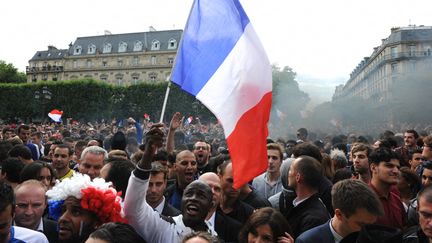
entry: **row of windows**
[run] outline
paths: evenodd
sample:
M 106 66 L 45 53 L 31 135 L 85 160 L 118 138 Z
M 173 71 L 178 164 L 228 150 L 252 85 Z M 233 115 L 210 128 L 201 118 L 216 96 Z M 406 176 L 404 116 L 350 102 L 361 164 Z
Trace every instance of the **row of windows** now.
M 156 65 L 157 63 L 157 57 L 155 56 L 151 56 L 150 63 L 151 61 L 151 65 Z M 134 57 L 132 61 L 132 65 L 139 65 L 140 61 L 138 57 Z M 85 64 L 86 69 L 87 68 L 91 68 L 93 65 L 93 64 L 92 60 L 87 60 Z M 117 59 L 117 66 L 119 67 L 123 67 L 124 65 L 124 64 L 123 60 L 119 59 L 118 61 Z M 73 68 L 78 68 L 79 66 L 79 62 L 76 60 L 74 60 L 73 63 Z M 173 64 L 174 60 L 175 59 L 171 57 L 167 59 L 168 64 Z M 107 67 L 109 66 L 107 61 L 103 60 L 101 64 L 103 67 Z
M 134 43 L 133 50 L 135 52 L 144 50 L 143 49 L 143 42 L 141 41 L 135 41 Z M 112 51 L 112 44 L 107 42 L 103 44 L 102 54 L 103 53 L 111 53 Z M 126 52 L 128 44 L 125 42 L 121 41 L 118 46 L 118 52 L 121 53 Z M 160 50 L 160 41 L 156 40 L 152 40 L 151 50 L 153 51 Z M 168 43 L 168 49 L 176 49 L 177 47 L 177 42 L 175 39 L 171 38 Z M 95 54 L 96 52 L 96 45 L 92 44 L 89 44 L 87 48 L 87 54 Z M 82 52 L 82 45 L 78 45 L 74 47 L 74 51 L 73 54 L 76 55 L 80 55 Z

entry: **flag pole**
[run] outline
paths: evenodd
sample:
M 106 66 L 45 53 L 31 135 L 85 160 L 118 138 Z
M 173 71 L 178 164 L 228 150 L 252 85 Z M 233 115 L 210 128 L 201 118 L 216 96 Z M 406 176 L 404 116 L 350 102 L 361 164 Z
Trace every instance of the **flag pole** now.
M 163 121 L 163 119 L 164 115 L 167 102 L 167 100 L 169 95 L 171 83 L 172 82 L 168 80 L 168 83 L 165 96 L 163 104 L 162 109 L 160 120 L 159 122 L 162 123 Z

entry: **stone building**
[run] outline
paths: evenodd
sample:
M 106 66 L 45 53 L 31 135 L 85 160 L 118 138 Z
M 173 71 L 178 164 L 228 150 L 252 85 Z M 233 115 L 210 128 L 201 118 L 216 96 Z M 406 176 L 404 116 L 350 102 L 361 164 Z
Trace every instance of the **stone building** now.
M 337 87 L 333 96 L 333 101 L 356 96 L 377 101 L 382 101 L 391 99 L 391 94 L 392 84 L 399 80 L 410 82 L 413 76 L 420 72 L 431 72 L 432 64 L 432 27 L 424 26 L 407 26 L 409 27 L 392 28 L 390 36 L 382 40 L 381 46 L 375 47 L 371 56 L 364 58 L 353 71 L 345 85 Z
M 136 33 L 118 34 L 107 34 L 98 36 L 78 37 L 75 42 L 70 44 L 68 49 L 58 49 L 53 46 L 49 46 L 47 51 L 37 51 L 35 55 L 29 61 L 29 65 L 26 69 L 27 81 L 30 82 L 53 80 L 69 80 L 89 78 L 100 80 L 115 84 L 122 85 L 135 84 L 141 82 L 149 82 L 164 81 L 169 78 L 182 33 L 182 30 L 170 30 L 166 31 L 153 31 Z

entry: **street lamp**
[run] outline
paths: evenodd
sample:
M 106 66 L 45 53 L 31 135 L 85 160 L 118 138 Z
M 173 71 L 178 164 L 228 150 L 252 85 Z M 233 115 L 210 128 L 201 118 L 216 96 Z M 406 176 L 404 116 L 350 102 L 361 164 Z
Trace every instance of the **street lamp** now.
M 49 102 L 51 100 L 52 94 L 47 87 L 48 86 L 43 86 L 41 91 L 35 91 L 34 98 L 39 101 L 42 106 L 42 110 L 43 114 L 42 113 L 42 118 L 41 122 L 43 123 L 45 120 L 46 106 Z

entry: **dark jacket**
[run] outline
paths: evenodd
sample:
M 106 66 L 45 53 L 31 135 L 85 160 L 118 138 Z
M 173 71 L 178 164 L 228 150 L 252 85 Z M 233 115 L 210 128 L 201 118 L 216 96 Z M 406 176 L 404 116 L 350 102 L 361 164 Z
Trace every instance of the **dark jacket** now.
M 215 220 L 215 230 L 217 233 L 219 238 L 223 240 L 227 243 L 230 242 L 238 242 L 238 234 L 242 226 L 241 223 L 234 219 L 226 215 L 219 209 L 216 211 Z
M 310 229 L 325 223 L 331 218 L 325 206 L 317 194 L 315 194 L 310 197 L 295 207 L 292 202 L 296 197 L 288 198 L 285 202 L 282 212 L 288 221 L 293 233 L 293 238 L 297 238 L 300 234 Z
M 165 200 L 163 209 L 161 214 L 168 217 L 168 216 L 173 217 L 181 214 L 181 211 L 175 208 L 168 203 L 167 200 Z
M 327 222 L 321 225 L 308 230 L 303 233 L 296 239 L 296 243 L 313 243 L 317 242 L 322 243 L 334 243 L 334 237 L 330 229 L 329 221 L 327 221 Z
M 244 202 L 251 206 L 255 209 L 257 209 L 265 207 L 270 207 L 272 206 L 268 200 L 258 194 L 255 189 L 251 187 L 252 191 L 247 196 L 247 197 L 242 200 Z
M 403 236 L 403 243 L 429 243 L 428 237 L 425 235 L 419 226 L 414 226 L 409 228 L 405 231 L 405 232 Z
M 54 221 L 49 219 L 43 218 L 43 229 L 44 229 L 42 233 L 47 237 L 49 242 L 51 243 L 55 243 L 59 242 L 58 238 L 57 223 Z
M 233 210 L 229 213 L 225 215 L 227 215 L 232 218 L 238 221 L 243 224 L 245 223 L 252 213 L 253 213 L 254 209 L 253 207 L 239 200 L 237 200 L 237 201 L 233 207 Z

